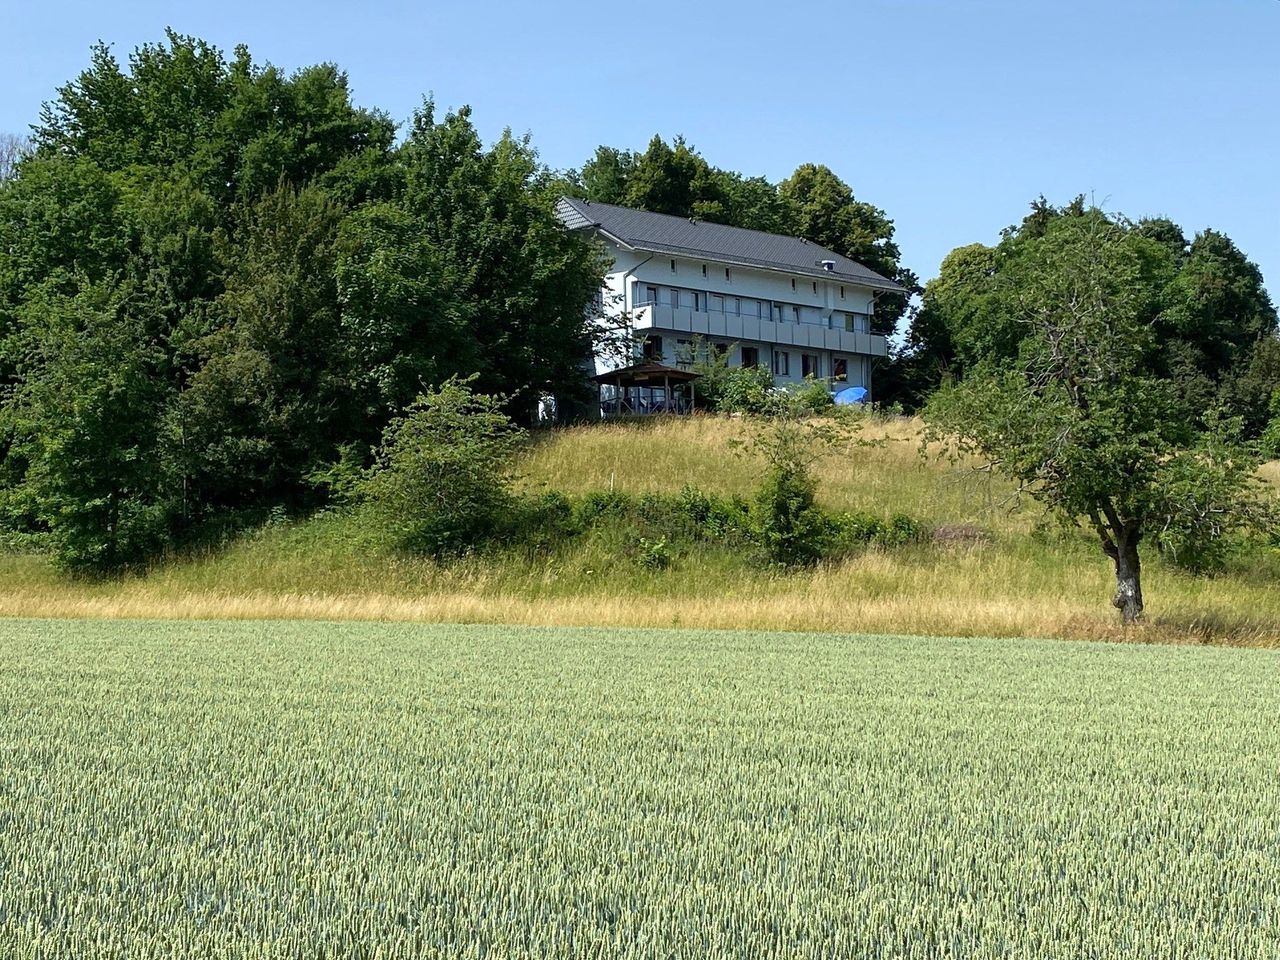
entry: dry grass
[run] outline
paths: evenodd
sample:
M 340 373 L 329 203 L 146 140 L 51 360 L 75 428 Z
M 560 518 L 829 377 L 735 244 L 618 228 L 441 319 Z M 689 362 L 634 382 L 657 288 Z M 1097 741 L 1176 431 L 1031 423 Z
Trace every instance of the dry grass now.
M 746 437 L 751 423 L 735 418 L 705 416 L 689 418 L 654 418 L 651 422 L 610 424 L 571 428 L 545 435 L 522 464 L 528 486 L 551 486 L 569 493 L 614 488 L 626 491 L 678 492 L 685 484 L 729 494 L 748 495 L 759 482 L 759 463 L 733 452 L 729 441 Z M 992 522 L 1005 529 L 1025 529 L 1034 514 L 1009 500 L 1011 487 L 965 466 L 951 466 L 920 454 L 920 422 L 914 419 L 892 418 L 864 420 L 862 428 L 818 467 L 819 496 L 824 505 L 836 510 L 902 511 L 932 522 Z
M 822 498 L 831 508 L 907 512 L 934 523 L 971 524 L 990 535 L 985 541 L 867 553 L 846 562 L 799 574 L 779 573 L 717 550 L 681 556 L 671 570 L 650 572 L 598 545 L 585 545 L 548 558 L 501 556 L 444 566 L 390 555 L 364 537 L 357 517 L 330 516 L 264 530 L 218 554 L 165 564 L 148 576 L 97 584 L 68 582 L 36 554 L 0 554 L 0 615 L 37 617 L 354 619 L 546 625 L 661 626 L 972 636 L 1016 636 L 1280 646 L 1279 558 L 1266 558 L 1213 580 L 1194 578 L 1152 561 L 1147 568 L 1148 623 L 1124 631 L 1106 602 L 1113 584 L 1106 561 L 1085 537 L 1032 537 L 1038 515 L 1032 504 L 1008 504 L 1008 487 L 971 471 L 920 459 L 917 422 L 869 422 L 864 435 L 883 442 L 874 447 L 850 447 L 822 467 Z M 727 441 L 742 434 L 742 423 L 717 417 L 566 429 L 540 439 L 524 461 L 525 484 L 575 492 L 606 488 L 676 492 L 686 483 L 726 493 L 748 493 L 757 481 L 757 464 L 732 454 Z M 1280 465 L 1270 464 L 1267 479 L 1280 483 Z

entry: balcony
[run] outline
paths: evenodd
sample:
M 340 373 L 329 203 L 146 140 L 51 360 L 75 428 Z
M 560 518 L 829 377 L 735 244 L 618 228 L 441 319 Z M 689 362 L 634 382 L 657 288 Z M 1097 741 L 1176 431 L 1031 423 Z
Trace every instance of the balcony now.
M 658 303 L 648 303 L 638 307 L 631 313 L 636 331 L 654 329 L 734 341 L 754 341 L 772 344 L 833 351 L 840 353 L 885 356 L 887 352 L 886 338 L 882 335 L 852 332 L 815 322 L 783 322 L 722 312 L 710 312 Z

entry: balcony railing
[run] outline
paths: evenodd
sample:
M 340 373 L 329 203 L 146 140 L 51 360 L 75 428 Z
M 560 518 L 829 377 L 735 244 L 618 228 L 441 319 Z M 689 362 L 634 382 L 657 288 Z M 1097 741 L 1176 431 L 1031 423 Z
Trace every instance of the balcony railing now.
M 631 313 L 635 329 L 657 328 L 731 340 L 743 340 L 879 356 L 887 355 L 887 342 L 884 336 L 867 332 L 849 330 L 844 322 L 837 323 L 832 320 L 792 319 L 777 320 L 728 311 L 696 309 L 659 302 L 640 303 Z

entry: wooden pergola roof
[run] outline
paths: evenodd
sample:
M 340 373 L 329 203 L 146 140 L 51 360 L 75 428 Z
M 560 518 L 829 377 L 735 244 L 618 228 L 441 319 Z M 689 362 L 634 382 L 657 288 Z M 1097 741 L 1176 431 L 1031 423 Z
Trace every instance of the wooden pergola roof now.
M 702 376 L 690 370 L 667 366 L 656 362 L 643 362 L 601 374 L 592 378 L 596 383 L 632 387 L 636 386 L 653 387 L 692 382 Z

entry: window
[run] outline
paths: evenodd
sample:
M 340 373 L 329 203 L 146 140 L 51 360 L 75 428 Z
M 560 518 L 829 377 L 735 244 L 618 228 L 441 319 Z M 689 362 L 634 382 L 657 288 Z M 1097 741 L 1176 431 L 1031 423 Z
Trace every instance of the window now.
M 782 304 L 776 303 L 772 303 L 772 314 L 774 322 L 780 323 L 785 321 L 784 309 Z
M 847 382 L 848 378 L 847 364 L 848 364 L 847 358 L 837 357 L 832 360 L 832 379 L 838 382 Z
M 670 270 L 673 274 L 677 272 L 677 265 L 676 260 L 672 259 L 670 261 Z
M 796 290 L 797 282 L 794 276 L 791 280 L 791 287 L 793 291 Z
M 817 281 L 813 281 L 812 285 L 814 294 L 818 294 L 818 285 Z
M 729 268 L 725 268 L 725 280 L 730 282 L 731 278 L 731 273 Z
M 775 376 L 789 376 L 789 353 L 785 351 L 773 350 L 773 372 Z
M 845 299 L 845 288 L 842 284 L 839 288 L 839 295 L 841 299 Z M 674 265 L 674 260 L 673 263 Z
M 680 290 L 673 288 L 669 290 L 670 304 L 674 307 L 680 307 Z
M 695 361 L 693 342 L 689 339 L 680 339 L 676 340 L 675 359 L 678 367 L 691 367 Z
M 740 298 L 732 298 L 730 302 L 733 315 L 741 315 L 741 302 Z
M 663 342 L 661 336 L 654 336 L 652 335 L 645 338 L 642 349 L 642 353 L 643 359 L 650 361 L 661 362 L 663 358 Z
M 802 354 L 802 376 L 806 378 L 811 377 L 820 377 L 820 371 L 819 356 L 811 354 Z
M 694 311 L 705 309 L 705 296 L 702 297 L 700 302 L 699 294 L 695 291 L 690 291 L 688 294 L 691 300 L 691 306 Z
M 744 368 L 756 368 L 759 364 L 759 352 L 758 348 L 752 347 L 744 347 L 740 348 L 741 366 Z
M 704 278 L 708 276 L 708 269 L 705 263 L 702 266 L 702 274 Z
M 725 312 L 725 298 L 723 295 L 713 294 L 711 300 L 711 310 L 714 312 Z
M 658 288 L 654 286 L 648 286 L 645 288 L 646 294 L 646 298 L 645 303 L 657 303 L 658 297 Z
M 801 322 L 801 310 L 799 306 L 792 306 L 792 318 L 794 322 L 799 323 Z

